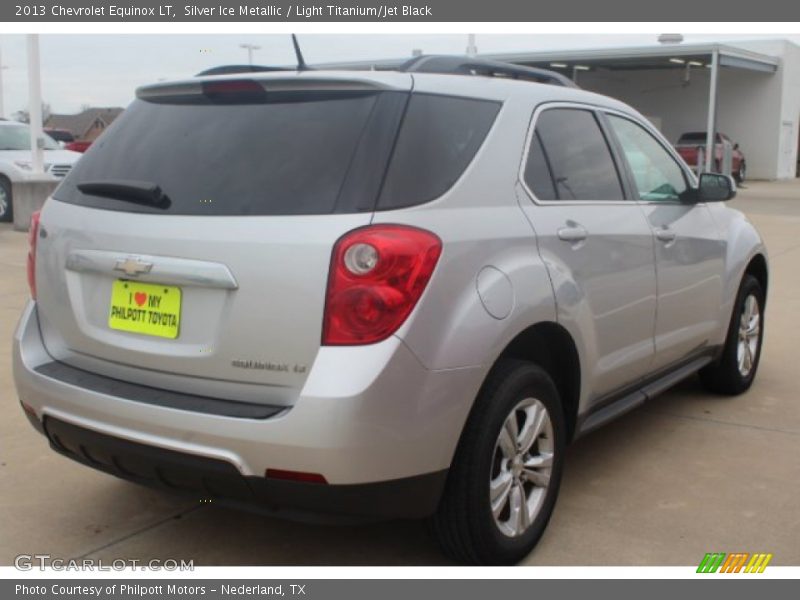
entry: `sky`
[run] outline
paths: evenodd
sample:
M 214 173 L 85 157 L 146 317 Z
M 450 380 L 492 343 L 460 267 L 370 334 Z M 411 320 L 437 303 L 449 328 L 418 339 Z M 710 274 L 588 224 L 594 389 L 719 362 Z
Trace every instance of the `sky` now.
M 252 58 L 255 64 L 285 65 L 295 62 L 290 37 L 282 34 L 225 34 L 162 34 L 158 35 L 126 34 L 105 35 L 95 34 L 42 34 L 40 38 L 42 97 L 55 113 L 79 112 L 82 106 L 127 106 L 133 98 L 137 86 L 165 79 L 184 78 L 211 66 L 247 63 L 247 52 L 239 46 L 246 43 L 260 46 Z M 307 63 L 314 63 L 408 57 L 415 48 L 428 53 L 464 53 L 467 45 L 467 34 L 346 34 L 306 34 L 298 36 Z M 476 39 L 478 52 L 502 52 L 652 45 L 656 43 L 656 35 L 617 34 L 613 35 L 519 35 L 477 34 Z M 5 118 L 27 106 L 27 64 L 25 35 L 0 35 L 2 90 Z M 782 37 L 800 43 L 800 35 L 773 36 L 685 35 L 685 43 Z

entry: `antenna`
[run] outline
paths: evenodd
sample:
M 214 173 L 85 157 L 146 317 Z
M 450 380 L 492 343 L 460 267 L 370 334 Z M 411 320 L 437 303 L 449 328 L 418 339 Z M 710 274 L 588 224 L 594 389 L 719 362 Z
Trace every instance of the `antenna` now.
M 297 70 L 301 71 L 310 70 L 304 59 L 301 51 L 299 45 L 296 35 L 293 34 L 291 35 L 295 52 L 297 59 Z

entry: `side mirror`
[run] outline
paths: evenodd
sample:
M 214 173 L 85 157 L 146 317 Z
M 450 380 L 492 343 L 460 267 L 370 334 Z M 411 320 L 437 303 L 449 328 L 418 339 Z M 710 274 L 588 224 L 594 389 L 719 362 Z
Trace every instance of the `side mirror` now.
M 707 172 L 700 174 L 697 198 L 698 202 L 717 202 L 730 200 L 736 196 L 736 184 L 732 177 L 728 175 Z

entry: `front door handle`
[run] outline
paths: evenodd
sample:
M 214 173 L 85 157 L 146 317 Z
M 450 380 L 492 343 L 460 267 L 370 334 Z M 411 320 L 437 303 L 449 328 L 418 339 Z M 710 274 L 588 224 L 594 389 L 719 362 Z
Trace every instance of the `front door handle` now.
M 658 240 L 666 243 L 673 242 L 676 238 L 676 233 L 672 230 L 665 227 L 656 230 L 655 235 Z
M 588 237 L 588 233 L 586 229 L 579 225 L 571 225 L 569 226 L 558 229 L 557 234 L 560 240 L 567 241 L 573 243 L 582 242 Z

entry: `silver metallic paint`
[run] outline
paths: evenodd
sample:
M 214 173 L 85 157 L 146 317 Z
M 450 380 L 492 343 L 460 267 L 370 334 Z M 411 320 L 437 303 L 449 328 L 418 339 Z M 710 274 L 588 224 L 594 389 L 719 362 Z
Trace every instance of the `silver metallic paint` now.
M 323 473 L 330 483 L 358 483 L 406 477 L 447 468 L 476 395 L 487 373 L 510 341 L 535 323 L 558 322 L 572 335 L 579 353 L 582 386 L 579 411 L 583 415 L 600 394 L 644 377 L 658 360 L 658 333 L 667 351 L 677 354 L 694 342 L 717 346 L 724 340 L 737 288 L 748 261 L 766 251 L 757 232 L 743 216 L 720 203 L 682 209 L 649 208 L 634 201 L 537 203 L 519 180 L 535 109 L 548 102 L 577 103 L 622 113 L 651 129 L 642 116 L 618 101 L 579 90 L 503 80 L 439 75 L 414 75 L 415 91 L 492 99 L 504 102 L 497 120 L 471 165 L 449 191 L 431 203 L 401 210 L 353 215 L 285 217 L 170 217 L 97 210 L 49 201 L 41 217 L 49 236 L 40 240 L 36 277 L 40 300 L 27 306 L 14 338 L 13 367 L 20 399 L 38 412 L 110 434 L 162 447 L 228 460 L 246 475 L 262 474 L 266 467 Z M 320 347 L 321 321 L 331 248 L 340 234 L 369 223 L 405 223 L 434 231 L 443 241 L 443 252 L 430 283 L 412 314 L 392 338 L 362 347 Z M 188 261 L 197 261 L 206 270 L 224 266 L 239 287 L 198 284 L 185 289 L 184 330 L 176 343 L 108 330 L 103 324 L 113 276 L 91 269 L 66 269 L 67 257 L 88 253 L 153 257 L 152 280 L 185 285 Z M 109 376 L 167 389 L 287 406 L 279 417 L 258 421 L 191 413 L 104 396 L 51 380 L 32 371 L 36 365 L 55 359 Z M 501 320 L 486 312 L 475 279 L 489 265 L 506 275 L 515 297 L 508 315 Z M 672 297 L 662 297 L 657 286 L 656 228 L 681 223 L 674 251 L 662 250 L 662 274 Z M 231 357 L 311 365 L 305 374 L 232 369 Z M 411 88 L 411 76 L 364 72 L 356 77 L 395 89 Z M 586 229 L 586 240 L 565 240 L 558 233 L 572 222 Z M 681 301 L 699 302 L 700 312 L 678 310 Z M 324 74 L 337 82 L 354 78 L 352 73 Z M 656 321 L 658 302 L 671 317 Z M 287 74 L 256 76 L 287 80 Z M 175 269 L 163 270 L 160 256 Z M 671 327 L 687 330 L 676 338 Z

